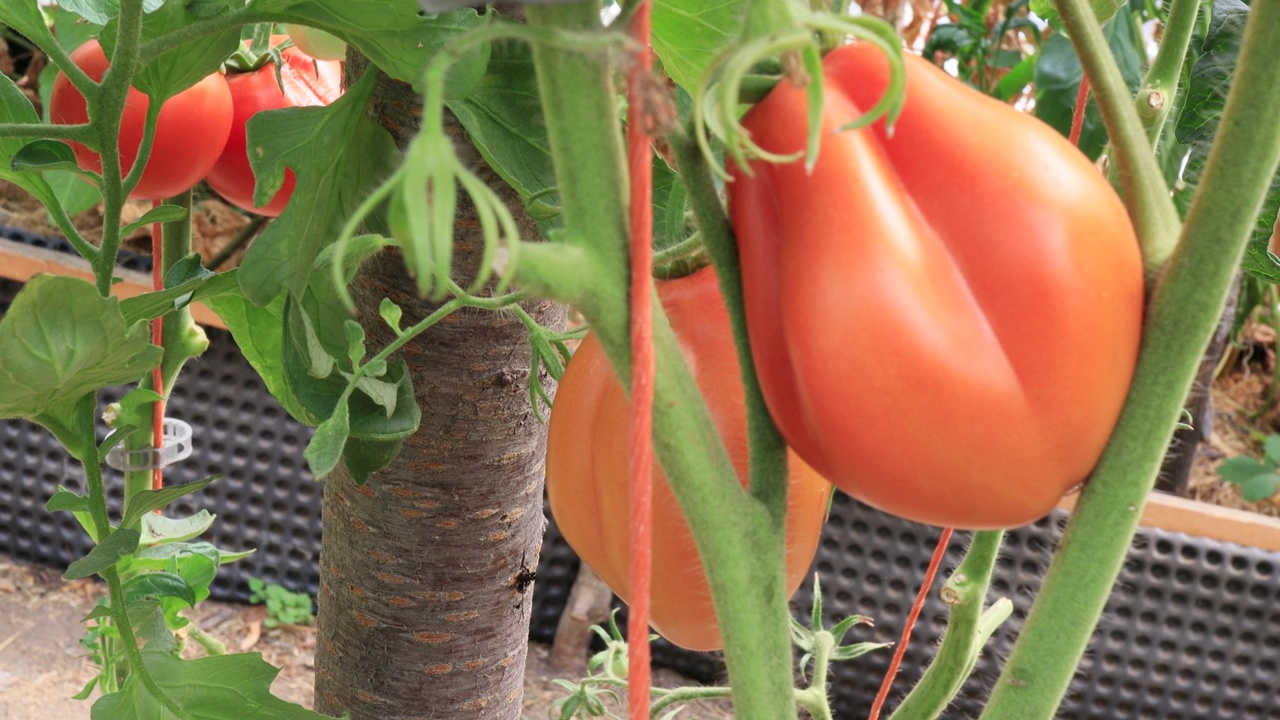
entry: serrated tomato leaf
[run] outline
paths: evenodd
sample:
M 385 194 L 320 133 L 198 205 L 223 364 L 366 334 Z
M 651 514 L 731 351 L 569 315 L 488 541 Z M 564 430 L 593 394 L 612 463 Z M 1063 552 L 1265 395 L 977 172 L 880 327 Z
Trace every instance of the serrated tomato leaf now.
M 114 565 L 122 558 L 135 552 L 139 545 L 141 536 L 138 530 L 123 528 L 117 530 L 96 546 L 84 557 L 70 564 L 63 576 L 67 581 L 89 577 Z
M 241 265 L 240 281 L 244 296 L 260 306 L 270 303 L 284 288 L 301 297 L 308 284 L 317 255 L 337 237 L 343 223 L 375 185 L 400 162 L 400 155 L 389 133 L 364 113 L 377 72 L 371 70 L 339 100 L 326 107 L 291 108 L 259 113 L 247 123 L 249 159 L 257 180 L 254 199 L 264 204 L 276 193 L 283 181 L 286 168 L 292 168 L 296 178 L 295 195 L 282 214 L 255 239 Z

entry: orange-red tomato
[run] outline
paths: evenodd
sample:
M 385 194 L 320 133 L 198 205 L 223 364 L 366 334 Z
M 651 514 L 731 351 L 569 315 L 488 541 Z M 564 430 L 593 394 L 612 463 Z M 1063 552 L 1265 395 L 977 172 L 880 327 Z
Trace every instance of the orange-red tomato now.
M 262 207 L 254 207 L 255 176 L 249 161 L 245 123 L 258 112 L 283 108 L 328 105 L 341 95 L 341 66 L 339 62 L 315 60 L 294 46 L 283 50 L 278 81 L 275 65 L 270 63 L 252 72 L 232 74 L 227 77 L 233 104 L 233 115 L 229 137 L 221 154 L 205 179 L 216 192 L 229 202 L 247 211 L 270 217 L 278 216 L 284 209 L 292 194 L 296 181 L 292 170 L 286 170 L 284 182 L 270 201 Z M 284 42 L 289 37 L 279 34 L 270 38 L 273 46 Z
M 864 130 L 834 133 L 874 104 L 888 85 L 888 61 L 871 45 L 857 44 L 832 52 L 824 61 L 826 92 L 821 153 L 812 174 L 799 162 L 777 165 L 752 161 L 752 177 L 735 168 L 728 195 L 741 255 L 751 344 L 768 405 L 787 442 L 812 466 L 853 497 L 907 519 L 944 526 L 992 528 L 1022 525 L 1047 513 L 1061 496 L 1091 472 L 1115 424 L 1134 371 L 1143 315 L 1143 279 L 1138 247 L 1130 221 L 1112 188 L 1086 158 L 1049 127 L 965 86 L 918 57 L 908 56 L 905 107 L 890 136 L 882 121 Z M 749 113 L 743 123 L 763 149 L 780 152 L 802 151 L 807 131 L 804 91 L 783 83 Z
M 216 72 L 167 100 L 159 113 L 152 148 L 140 180 L 130 197 L 147 199 L 162 199 L 177 195 L 191 188 L 208 172 L 222 151 L 231 128 L 231 96 L 224 78 Z M 127 173 L 137 159 L 150 98 L 131 87 L 128 91 L 118 139 L 122 172 Z M 56 76 L 51 90 L 50 117 L 53 124 L 81 124 L 89 121 L 85 99 L 61 72 Z M 94 80 L 101 80 L 110 63 L 97 40 L 90 40 L 69 54 L 72 61 Z M 101 173 L 102 166 L 99 154 L 73 141 L 70 145 L 81 168 Z
M 576 552 L 625 600 L 629 597 L 628 507 L 629 401 L 595 337 L 589 334 L 573 357 L 559 385 L 549 427 L 547 470 L 547 488 L 552 512 L 563 535 Z M 687 277 L 658 284 L 658 294 L 743 484 L 747 479 L 747 437 L 744 395 L 728 317 L 713 269 L 707 268 Z M 698 650 L 717 649 L 722 645 L 705 574 L 688 527 L 661 470 L 655 468 L 653 492 L 653 534 L 652 627 L 677 645 Z M 789 479 L 786 574 L 788 593 L 796 591 L 815 554 L 831 490 L 830 485 L 792 454 Z

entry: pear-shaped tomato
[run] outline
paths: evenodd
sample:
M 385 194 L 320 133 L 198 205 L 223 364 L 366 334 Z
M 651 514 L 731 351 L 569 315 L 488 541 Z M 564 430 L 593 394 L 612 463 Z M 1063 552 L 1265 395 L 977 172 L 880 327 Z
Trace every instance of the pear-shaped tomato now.
M 905 107 L 890 134 L 881 120 L 865 130 L 836 132 L 876 103 L 887 87 L 890 69 L 881 51 L 866 43 L 835 50 L 823 60 L 826 88 L 820 156 L 811 173 L 801 161 L 734 168 L 728 199 L 740 249 L 751 346 L 769 408 L 785 438 L 802 458 L 848 494 L 888 512 L 920 522 L 965 528 L 995 528 L 1022 525 L 1046 514 L 1069 488 L 1085 480 L 1101 454 L 1120 412 L 1134 371 L 1143 317 L 1143 278 L 1137 240 L 1123 206 L 1107 181 L 1087 159 L 1050 127 L 959 82 L 917 56 L 907 56 Z M 804 150 L 807 118 L 804 91 L 783 83 L 745 116 L 743 124 L 764 150 L 788 153 Z
M 629 401 L 595 337 L 589 334 L 571 360 L 559 385 L 548 431 L 547 492 L 556 523 L 570 545 L 625 601 L 630 593 L 628 518 Z M 690 276 L 658 284 L 658 295 L 741 480 L 748 480 L 747 433 L 744 393 L 729 321 L 714 270 L 708 267 Z M 655 465 L 653 492 L 653 572 L 651 592 L 652 627 L 673 643 L 696 650 L 718 649 L 721 642 L 707 580 L 689 529 L 666 479 Z M 790 464 L 787 525 L 786 578 L 789 594 L 797 589 L 814 558 L 831 491 L 830 485 L 792 454 Z

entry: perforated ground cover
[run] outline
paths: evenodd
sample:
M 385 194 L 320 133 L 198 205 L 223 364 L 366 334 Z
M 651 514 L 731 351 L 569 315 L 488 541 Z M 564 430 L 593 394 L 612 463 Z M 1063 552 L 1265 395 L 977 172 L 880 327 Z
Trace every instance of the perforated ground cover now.
M 1073 719 L 1280 720 L 1280 554 L 1145 528 L 1131 550 L 1121 580 L 1059 717 Z M 168 481 L 180 484 L 220 472 L 227 476 L 199 495 L 177 504 L 176 513 L 203 507 L 220 516 L 207 540 L 230 550 L 259 549 L 253 557 L 223 569 L 213 589 L 216 598 L 246 600 L 246 575 L 315 594 L 320 536 L 321 493 L 301 458 L 311 430 L 297 424 L 275 403 L 225 332 L 210 329 L 211 350 L 189 366 L 170 406 L 172 414 L 191 423 L 195 431 L 193 457 L 167 470 Z M 885 515 L 838 495 L 814 565 L 823 583 L 829 623 L 851 613 L 873 616 L 876 627 L 855 630 L 849 639 L 895 642 L 938 532 Z M 60 483 L 81 491 L 81 472 L 45 430 L 24 422 L 0 421 L 0 553 L 61 568 L 87 551 L 89 542 L 68 514 L 49 514 L 42 506 Z M 1059 534 L 1059 516 L 1008 533 L 993 589 L 1015 602 L 1016 614 L 993 640 L 948 718 L 975 718 L 1023 619 Z M 531 636 L 550 641 L 579 562 L 551 525 L 538 570 Z M 890 657 L 883 651 L 837 667 L 832 682 L 837 718 L 863 718 Z M 945 608 L 935 594 L 929 600 L 896 688 L 903 693 L 920 674 L 945 623 Z M 723 680 L 723 664 L 716 654 L 691 654 L 661 643 L 654 659 L 706 681 Z M 0 281 L 0 314 L 20 289 L 19 283 Z M 959 534 L 948 554 L 946 567 L 957 564 L 964 540 Z M 793 603 L 801 615 L 808 609 L 808 584 Z M 108 477 L 118 503 L 119 475 Z

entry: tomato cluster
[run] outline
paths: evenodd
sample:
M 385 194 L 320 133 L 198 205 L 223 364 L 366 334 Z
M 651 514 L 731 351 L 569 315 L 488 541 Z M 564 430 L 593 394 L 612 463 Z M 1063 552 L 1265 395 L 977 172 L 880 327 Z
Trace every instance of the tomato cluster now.
M 289 107 L 328 105 L 341 94 L 341 63 L 314 59 L 295 46 L 282 50 L 280 67 L 270 63 L 248 73 L 212 74 L 165 101 L 158 115 L 152 146 L 145 168 L 130 197 L 155 200 L 176 196 L 205 178 L 222 197 L 245 210 L 268 216 L 279 215 L 291 197 L 295 181 L 289 170 L 280 191 L 263 207 L 253 206 L 255 178 L 249 163 L 245 123 L 258 112 Z M 118 137 L 122 174 L 127 174 L 137 160 L 150 101 L 144 93 L 130 87 Z M 51 89 L 50 118 L 54 124 L 79 124 L 89 122 L 86 100 L 62 72 L 58 74 Z M 100 82 L 110 63 L 98 41 L 91 40 L 70 53 L 71 60 L 92 79 Z M 78 164 L 84 169 L 101 172 L 102 166 L 99 154 L 78 143 L 70 143 Z M 288 36 L 272 36 L 273 47 L 285 42 Z

